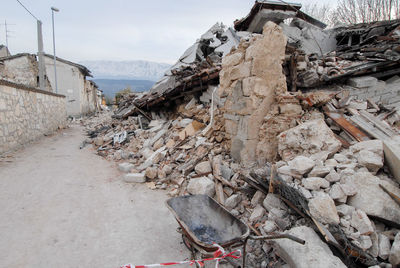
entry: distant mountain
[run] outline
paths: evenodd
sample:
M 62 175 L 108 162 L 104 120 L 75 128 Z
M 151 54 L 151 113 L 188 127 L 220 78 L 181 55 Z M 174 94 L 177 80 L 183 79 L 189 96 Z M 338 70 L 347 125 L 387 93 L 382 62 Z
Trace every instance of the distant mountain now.
M 145 80 L 156 81 L 163 76 L 164 72 L 170 68 L 170 64 L 145 61 L 138 60 L 134 61 L 109 61 L 98 60 L 94 61 L 83 61 L 79 63 L 87 67 L 92 73 L 95 79 L 112 79 Z
M 115 93 L 129 87 L 131 88 L 132 92 L 140 92 L 147 91 L 152 87 L 155 82 L 154 81 L 144 80 L 132 80 L 123 79 L 125 80 L 119 79 L 120 80 L 114 79 L 94 79 L 92 80 L 96 83 L 106 96 L 110 97 L 114 97 Z

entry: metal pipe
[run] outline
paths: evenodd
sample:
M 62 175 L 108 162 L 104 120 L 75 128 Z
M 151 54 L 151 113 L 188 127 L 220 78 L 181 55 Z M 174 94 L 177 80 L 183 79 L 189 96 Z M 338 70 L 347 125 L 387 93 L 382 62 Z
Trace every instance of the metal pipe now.
M 306 241 L 302 239 L 296 237 L 288 234 L 270 234 L 272 235 L 262 236 L 249 236 L 249 239 L 254 240 L 264 240 L 277 239 L 281 239 L 286 238 L 294 241 L 303 245 L 307 242 Z

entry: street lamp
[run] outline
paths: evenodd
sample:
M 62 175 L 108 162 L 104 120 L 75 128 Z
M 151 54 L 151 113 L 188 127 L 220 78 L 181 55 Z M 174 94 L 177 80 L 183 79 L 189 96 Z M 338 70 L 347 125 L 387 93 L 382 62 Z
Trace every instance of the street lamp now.
M 57 77 L 56 66 L 56 55 L 55 40 L 55 36 L 54 19 L 54 12 L 59 12 L 59 9 L 55 8 L 56 7 L 51 7 L 52 13 L 52 21 L 53 39 L 53 49 L 54 61 L 54 65 L 55 83 L 56 93 L 58 93 Z

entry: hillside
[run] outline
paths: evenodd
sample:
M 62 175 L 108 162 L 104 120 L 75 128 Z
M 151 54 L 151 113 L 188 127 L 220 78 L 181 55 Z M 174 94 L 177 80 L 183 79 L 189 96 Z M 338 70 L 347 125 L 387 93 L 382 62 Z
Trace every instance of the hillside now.
M 106 96 L 110 97 L 114 97 L 115 93 L 119 91 L 128 87 L 132 88 L 132 92 L 139 92 L 148 91 L 152 86 L 155 82 L 154 81 L 144 80 L 122 79 L 94 79 L 92 80 L 96 83 Z
M 79 63 L 88 68 L 92 72 L 94 79 L 122 79 L 145 80 L 156 81 L 163 76 L 164 72 L 170 68 L 170 64 L 145 61 L 138 60 L 132 61 L 109 61 L 98 60 L 94 61 L 83 61 Z

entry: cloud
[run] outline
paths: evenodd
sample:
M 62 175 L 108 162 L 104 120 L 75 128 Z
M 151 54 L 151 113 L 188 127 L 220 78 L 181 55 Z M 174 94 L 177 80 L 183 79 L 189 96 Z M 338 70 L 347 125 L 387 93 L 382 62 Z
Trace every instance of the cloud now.
M 255 0 L 205 0 L 201 1 L 189 0 L 154 0 L 150 1 L 136 0 L 99 0 L 95 1 L 69 0 L 21 0 L 38 17 L 43 21 L 44 44 L 46 52 L 52 52 L 51 6 L 55 6 L 61 10 L 55 14 L 56 40 L 57 55 L 70 60 L 75 61 L 104 59 L 111 60 L 132 60 L 139 59 L 163 62 L 174 63 L 183 52 L 216 22 L 222 22 L 228 25 L 232 25 L 234 20 L 247 15 Z M 8 0 L 2 6 L 2 13 L 7 15 L 11 23 L 18 24 L 13 28 L 15 37 L 10 39 L 10 48 L 12 53 L 25 52 L 37 52 L 36 21 L 14 1 Z

